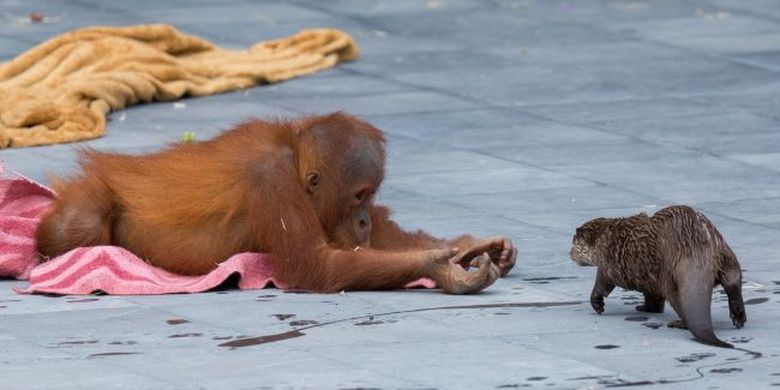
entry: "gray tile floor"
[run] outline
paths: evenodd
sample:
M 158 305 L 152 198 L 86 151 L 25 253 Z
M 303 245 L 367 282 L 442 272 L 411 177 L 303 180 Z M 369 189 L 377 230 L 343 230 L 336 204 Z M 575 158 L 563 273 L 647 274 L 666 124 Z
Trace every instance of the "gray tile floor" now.
M 362 58 L 333 70 L 281 84 L 182 102 L 183 108 L 164 103 L 134 107 L 112 114 L 107 137 L 84 144 L 101 149 L 131 152 L 152 151 L 190 131 L 205 139 L 245 117 L 320 112 L 341 109 L 362 115 L 389 134 L 388 176 L 381 200 L 393 206 L 401 224 L 447 237 L 464 232 L 510 235 L 522 251 L 516 271 L 481 295 L 458 297 L 427 291 L 367 292 L 330 295 L 286 293 L 272 290 L 149 297 L 55 297 L 15 295 L 10 289 L 25 283 L 0 280 L 0 388 L 103 389 L 113 387 L 135 388 L 338 389 L 506 388 L 589 389 L 620 385 L 684 389 L 763 388 L 780 385 L 780 267 L 780 4 L 775 0 L 520 0 L 248 1 L 189 1 L 9 0 L 0 2 L 0 59 L 7 59 L 54 34 L 85 25 L 167 22 L 231 48 L 313 27 L 336 26 L 353 34 L 362 46 Z M 740 257 L 746 281 L 744 288 L 749 320 L 744 330 L 731 327 L 722 293 L 713 296 L 714 325 L 719 336 L 760 355 L 712 348 L 693 342 L 687 332 L 655 326 L 675 318 L 673 313 L 636 317 L 637 293 L 616 291 L 607 301 L 607 314 L 597 317 L 586 303 L 595 270 L 576 267 L 567 257 L 572 229 L 588 218 L 655 210 L 672 203 L 688 203 L 706 211 Z M 73 144 L 0 152 L 8 165 L 36 179 L 45 180 L 45 172 L 67 174 L 75 169 Z M 236 350 L 218 346 L 235 338 L 277 334 L 298 337 Z M 440 309 L 447 306 L 513 303 L 517 306 L 474 309 Z M 45 13 L 46 24 L 22 23 L 31 10 Z M 522 307 L 529 302 L 572 302 L 560 306 Z

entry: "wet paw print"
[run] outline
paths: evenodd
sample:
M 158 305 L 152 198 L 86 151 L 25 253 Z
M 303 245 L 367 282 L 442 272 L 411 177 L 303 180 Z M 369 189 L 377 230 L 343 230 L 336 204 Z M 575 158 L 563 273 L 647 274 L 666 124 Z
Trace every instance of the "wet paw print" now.
M 289 325 L 294 327 L 299 326 L 304 326 L 315 325 L 319 323 L 318 321 L 310 320 L 297 320 L 289 322 Z
M 658 329 L 664 326 L 664 323 L 654 322 L 650 322 L 646 323 L 643 323 L 642 325 L 651 329 Z
M 735 372 L 739 372 L 744 371 L 740 368 L 720 368 L 716 369 L 711 369 L 710 372 L 712 373 L 716 373 L 725 374 Z
M 730 342 L 735 343 L 747 343 L 749 342 L 754 338 L 745 336 L 741 336 L 739 337 L 733 337 L 729 339 Z
M 690 363 L 694 362 L 711 357 L 715 356 L 717 354 L 713 353 L 696 353 L 698 354 L 693 354 L 686 356 L 674 358 L 678 361 L 684 363 Z
M 260 295 L 256 297 L 256 301 L 259 302 L 266 302 L 273 301 L 271 300 L 277 296 L 273 294 L 267 294 L 265 295 Z

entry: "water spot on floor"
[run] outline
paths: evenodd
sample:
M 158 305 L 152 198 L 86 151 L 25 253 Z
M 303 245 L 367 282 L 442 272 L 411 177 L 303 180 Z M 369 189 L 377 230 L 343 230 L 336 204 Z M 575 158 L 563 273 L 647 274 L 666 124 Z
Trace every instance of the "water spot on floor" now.
M 711 369 L 710 372 L 713 373 L 718 373 L 723 374 L 735 372 L 739 372 L 744 371 L 740 368 L 719 368 L 715 369 Z
M 597 383 L 606 387 L 624 387 L 645 386 L 650 385 L 657 384 L 657 382 L 649 381 L 645 380 L 641 381 L 633 381 L 635 382 L 628 381 L 618 378 L 614 379 L 609 379 L 599 380 Z M 663 383 L 662 381 L 658 383 Z
M 653 329 L 657 329 L 662 327 L 665 325 L 662 323 L 653 322 L 649 322 L 647 323 L 643 323 L 642 325 L 649 328 Z
M 296 316 L 295 314 L 272 314 L 272 316 L 276 317 L 278 320 L 283 321 Z
M 492 314 L 496 315 L 509 315 L 512 313 L 506 312 L 496 312 Z
M 201 337 L 202 335 L 202 333 L 181 333 L 179 334 L 174 334 L 167 337 L 170 338 L 182 338 L 197 337 Z
M 112 345 L 135 345 L 138 343 L 135 341 L 114 341 L 107 344 Z
M 228 340 L 233 339 L 233 336 L 215 336 L 211 338 L 213 339 L 211 340 Z
M 548 378 L 544 376 L 532 376 L 534 377 L 529 377 L 525 379 L 528 381 L 540 381 Z
M 256 297 L 258 298 L 274 298 L 278 296 L 274 294 L 264 294 L 266 295 L 260 295 Z
M 695 353 L 697 354 L 693 354 L 686 356 L 674 358 L 678 361 L 684 363 L 689 363 L 694 362 L 711 357 L 716 356 L 716 354 L 714 353 Z
M 313 292 L 309 290 L 295 289 L 291 289 L 289 290 L 285 290 L 284 293 L 287 294 L 309 294 L 313 293 Z
M 771 376 L 780 376 L 780 372 L 776 373 L 773 373 L 769 375 Z
M 303 336 L 306 334 L 298 330 L 294 330 L 278 334 L 255 337 L 243 338 L 238 339 L 224 343 L 218 345 L 221 347 L 229 347 L 233 349 L 263 344 L 280 341 Z
M 9 302 L 20 302 L 23 300 L 19 299 L 0 299 L 0 302 L 6 303 Z
M 5 305 L 0 305 L 0 309 L 5 308 L 9 307 Z
M 571 378 L 567 379 L 568 381 L 589 380 L 599 379 L 602 380 L 606 380 L 610 379 L 615 378 L 615 375 L 595 375 L 591 376 L 587 376 Z
M 749 342 L 754 338 L 750 337 L 744 336 L 741 336 L 737 337 L 733 337 L 729 339 L 730 342 L 735 343 L 747 343 Z
M 430 311 L 439 310 L 449 310 L 472 309 L 504 308 L 541 308 L 576 305 L 583 302 L 578 301 L 568 301 L 564 302 L 529 302 L 507 303 L 485 304 L 466 305 L 446 306 L 417 309 L 409 311 L 408 312 Z M 406 312 L 398 312 L 402 314 Z
M 593 348 L 605 350 L 611 349 L 615 349 L 620 347 L 618 345 L 606 344 L 604 345 L 597 345 Z
M 349 388 L 341 388 L 338 390 L 382 390 L 381 388 L 371 387 L 353 387 Z
M 104 357 L 111 356 L 129 355 L 142 354 L 141 352 L 107 352 L 105 353 L 98 353 L 89 355 L 88 358 Z
M 353 325 L 360 326 L 375 325 L 384 323 L 384 321 L 376 320 L 364 320 L 366 321 L 358 322 Z
M 293 321 L 289 322 L 289 325 L 292 326 L 305 326 L 318 324 L 318 322 L 313 320 L 295 320 L 297 321 Z
M 534 283 L 538 283 L 542 282 L 549 283 L 549 281 L 561 280 L 572 279 L 577 279 L 577 277 L 569 276 L 565 276 L 563 277 L 542 277 L 528 278 L 522 279 L 525 281 Z
M 774 284 L 779 285 L 780 285 L 780 281 L 773 281 Z
M 752 298 L 745 301 L 744 302 L 745 305 L 752 305 L 764 303 L 770 300 L 768 299 L 770 298 L 762 297 L 760 298 Z
M 739 359 L 740 358 L 733 357 L 725 359 L 727 361 L 738 361 Z
M 68 303 L 81 303 L 90 302 L 99 301 L 99 298 L 85 298 L 83 299 L 67 300 Z
M 639 322 L 646 321 L 650 318 L 646 316 L 629 316 L 624 318 L 626 321 L 630 321 Z
M 75 340 L 73 341 L 64 341 L 56 343 L 57 346 L 67 346 L 80 345 L 95 344 L 99 342 L 96 340 Z
M 168 324 L 173 325 L 177 325 L 191 322 L 185 319 L 176 318 L 174 319 L 170 319 L 166 321 Z
M 236 348 L 255 345 L 284 340 L 305 335 L 301 330 L 341 323 L 354 321 L 366 317 L 351 317 L 338 320 L 326 322 L 321 324 L 315 321 L 307 320 L 292 321 L 289 325 L 294 326 L 307 325 L 302 328 L 278 334 L 262 336 L 252 337 L 237 336 L 235 340 L 218 345 L 224 347 Z M 448 311 L 452 310 L 502 308 L 542 308 L 578 305 L 582 303 L 581 301 L 565 301 L 561 302 L 523 302 L 468 305 L 444 306 L 422 308 L 376 314 L 376 316 L 383 316 L 444 310 Z M 386 322 L 392 322 L 398 320 L 386 320 Z M 373 319 L 373 316 L 369 316 L 369 321 Z M 452 313 L 456 316 L 460 313 Z

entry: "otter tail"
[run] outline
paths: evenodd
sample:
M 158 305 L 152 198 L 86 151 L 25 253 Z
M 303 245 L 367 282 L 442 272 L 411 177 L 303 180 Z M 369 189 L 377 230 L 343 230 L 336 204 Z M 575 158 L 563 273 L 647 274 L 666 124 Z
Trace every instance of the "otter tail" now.
M 691 261 L 683 261 L 679 264 L 682 277 L 678 278 L 678 294 L 677 301 L 674 307 L 689 330 L 698 341 L 709 345 L 726 348 L 734 348 L 732 345 L 717 338 L 713 331 L 711 319 L 711 304 L 714 281 L 714 275 L 712 275 L 711 266 L 698 260 Z

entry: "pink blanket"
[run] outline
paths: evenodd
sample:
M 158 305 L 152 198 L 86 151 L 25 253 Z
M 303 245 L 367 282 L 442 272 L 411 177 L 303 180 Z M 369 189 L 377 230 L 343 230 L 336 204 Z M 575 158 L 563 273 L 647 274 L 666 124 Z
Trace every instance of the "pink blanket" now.
M 123 248 L 110 246 L 84 247 L 75 249 L 47 262 L 40 264 L 35 250 L 34 233 L 40 218 L 55 197 L 53 191 L 14 172 L 16 178 L 0 177 L 0 277 L 7 277 L 30 281 L 29 288 L 16 290 L 23 293 L 88 294 L 99 291 L 109 294 L 124 295 L 137 295 L 202 292 L 217 287 L 232 275 L 239 274 L 238 288 L 253 289 L 266 288 L 270 283 L 284 289 L 284 283 L 274 280 L 272 264 L 267 254 L 249 253 L 236 254 L 208 274 L 201 276 L 181 276 L 152 266 Z M 434 281 L 424 279 L 410 283 L 407 287 L 435 288 Z M 0 176 L 3 172 L 3 166 L 0 162 Z

